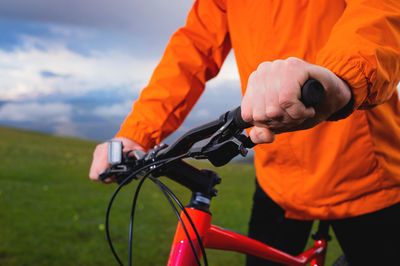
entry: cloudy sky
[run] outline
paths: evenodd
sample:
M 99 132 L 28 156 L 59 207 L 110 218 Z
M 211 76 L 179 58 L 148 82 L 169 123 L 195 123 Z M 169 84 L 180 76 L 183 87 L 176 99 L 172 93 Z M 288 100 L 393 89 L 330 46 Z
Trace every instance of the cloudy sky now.
M 116 133 L 121 123 L 130 110 L 133 101 L 137 98 L 142 87 L 146 85 L 154 68 L 159 60 L 171 34 L 185 22 L 186 15 L 193 1 L 187 0 L 170 0 L 166 1 L 152 0 L 141 1 L 135 0 L 34 0 L 0 0 L 0 97 L 0 125 L 12 126 L 41 131 L 54 134 L 101 140 L 108 139 Z M 208 84 L 206 91 L 180 131 L 219 116 L 219 114 L 240 104 L 240 85 L 233 56 L 229 55 L 219 76 Z M 221 95 L 225 100 L 220 104 Z

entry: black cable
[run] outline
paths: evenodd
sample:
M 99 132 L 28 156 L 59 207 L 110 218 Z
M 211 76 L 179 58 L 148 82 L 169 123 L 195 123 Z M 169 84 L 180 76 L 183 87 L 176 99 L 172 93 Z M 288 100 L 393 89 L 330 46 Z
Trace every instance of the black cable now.
M 149 164 L 137 170 L 124 179 L 115 191 L 111 198 L 107 209 L 106 218 L 106 232 L 108 243 L 113 254 L 115 258 L 121 266 L 123 265 L 116 252 L 113 246 L 112 241 L 110 236 L 109 225 L 109 216 L 111 209 L 112 204 L 115 198 L 123 186 L 131 180 L 135 176 L 140 172 L 149 167 L 160 164 L 154 168 L 149 170 L 142 179 L 138 185 L 136 190 L 131 212 L 131 217 L 129 231 L 129 265 L 131 265 L 132 259 L 132 246 L 133 224 L 133 220 L 137 198 L 143 183 L 150 174 L 159 167 L 161 167 L 176 160 L 181 159 L 188 156 L 185 154 L 172 158 L 163 160 Z M 195 233 L 198 240 L 201 251 L 204 257 L 205 266 L 208 266 L 208 262 L 206 256 L 204 246 L 197 230 L 192 220 L 180 201 L 172 192 L 171 190 L 161 182 L 153 178 L 151 178 L 160 188 L 171 205 L 183 228 L 191 246 L 191 248 L 195 256 L 198 265 L 201 265 L 200 260 L 194 247 L 193 242 L 190 238 L 188 231 L 180 216 L 176 207 L 172 202 L 171 197 L 176 202 L 185 214 L 191 225 Z
M 123 186 L 126 184 L 135 176 L 140 172 L 154 165 L 167 163 L 168 161 L 173 160 L 180 159 L 186 156 L 187 155 L 183 155 L 170 159 L 166 159 L 156 162 L 154 162 L 142 167 L 139 169 L 135 171 L 122 181 L 114 192 L 111 198 L 110 199 L 107 209 L 105 223 L 105 228 L 108 244 L 110 248 L 112 253 L 117 261 L 121 266 L 123 265 L 113 246 L 110 234 L 109 227 L 109 217 L 112 205 L 115 199 L 115 198 Z
M 182 228 L 183 228 L 190 245 L 198 265 L 201 266 L 200 258 L 199 257 L 194 246 L 193 242 L 190 237 L 189 233 L 176 207 L 169 196 L 165 189 L 160 184 L 161 182 L 150 177 L 150 178 L 154 183 L 158 185 L 161 190 L 173 209 L 174 212 L 182 226 Z M 198 235 L 198 231 L 196 235 L 197 237 Z M 196 230 L 194 226 L 194 230 Z
M 109 216 L 111 209 L 112 204 L 116 196 L 122 187 L 120 184 L 114 192 L 109 202 L 106 214 L 105 228 L 108 244 L 112 252 L 112 253 L 119 264 L 120 265 L 122 266 L 123 265 L 116 252 L 113 246 L 109 230 Z
M 166 190 L 179 206 L 184 213 L 191 225 L 194 231 L 199 242 L 200 248 L 204 257 L 205 266 L 208 266 L 208 261 L 204 246 L 203 242 L 193 222 L 193 221 L 183 205 L 180 201 L 175 195 L 165 184 L 158 180 L 157 180 Z
M 130 219 L 129 234 L 129 252 L 128 265 L 132 265 L 132 246 L 133 230 L 134 214 L 136 206 L 138 196 L 142 185 L 147 178 L 151 171 L 149 171 L 142 179 L 138 185 L 136 189 L 132 206 Z
M 130 222 L 129 231 L 129 265 L 133 264 L 132 263 L 132 247 L 133 231 L 134 215 L 136 207 L 138 196 L 142 185 L 145 179 L 147 179 L 150 174 L 159 167 L 161 167 L 172 162 L 183 158 L 187 156 L 187 154 L 185 154 L 172 158 L 168 159 L 158 162 L 162 165 L 160 165 L 155 168 L 149 170 L 143 177 L 135 192 L 131 210 Z
M 163 183 L 157 179 L 150 177 L 151 180 L 159 186 L 161 190 L 165 190 L 169 195 L 177 204 L 184 213 L 196 235 L 197 240 L 198 240 L 201 251 L 203 255 L 203 258 L 205 266 L 208 266 L 208 261 L 203 242 L 198 232 L 196 227 L 193 222 L 193 221 L 190 216 L 181 202 L 171 190 Z M 181 224 L 184 226 L 184 225 L 180 219 Z M 170 203 L 172 203 L 169 198 Z M 192 241 L 189 239 L 188 237 L 189 241 Z

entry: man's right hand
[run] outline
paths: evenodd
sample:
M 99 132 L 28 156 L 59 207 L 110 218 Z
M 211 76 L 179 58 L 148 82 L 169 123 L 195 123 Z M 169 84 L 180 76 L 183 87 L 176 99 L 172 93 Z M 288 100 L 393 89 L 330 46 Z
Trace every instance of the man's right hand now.
M 93 154 L 93 158 L 89 174 L 91 180 L 99 181 L 99 174 L 109 167 L 111 166 L 108 162 L 108 142 L 104 142 L 96 146 Z M 118 137 L 113 140 L 118 140 L 122 141 L 124 147 L 123 151 L 126 152 L 130 150 L 140 150 L 144 151 L 143 147 L 136 142 L 127 138 Z M 104 181 L 104 183 L 110 183 L 114 181 L 114 178 L 109 178 Z
M 256 70 L 249 76 L 247 88 L 241 104 L 242 117 L 244 121 L 254 125 L 249 134 L 252 141 L 257 144 L 262 143 L 270 143 L 274 141 L 275 134 L 307 129 L 313 127 L 326 120 L 332 115 L 348 104 L 351 99 L 352 95 L 350 87 L 343 80 L 328 69 L 320 66 L 309 63 L 297 58 L 292 57 L 287 59 L 261 63 Z M 325 90 L 325 96 L 323 101 L 319 104 L 318 108 L 310 107 L 306 107 L 301 101 L 301 86 L 310 78 L 318 80 L 323 86 Z

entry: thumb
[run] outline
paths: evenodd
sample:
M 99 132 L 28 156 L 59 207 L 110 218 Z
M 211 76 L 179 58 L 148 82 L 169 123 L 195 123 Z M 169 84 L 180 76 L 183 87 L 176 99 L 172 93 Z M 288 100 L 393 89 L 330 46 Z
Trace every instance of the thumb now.
M 251 130 L 249 134 L 250 137 L 253 142 L 257 144 L 266 143 L 272 143 L 274 140 L 275 135 L 272 131 L 265 127 L 254 126 Z

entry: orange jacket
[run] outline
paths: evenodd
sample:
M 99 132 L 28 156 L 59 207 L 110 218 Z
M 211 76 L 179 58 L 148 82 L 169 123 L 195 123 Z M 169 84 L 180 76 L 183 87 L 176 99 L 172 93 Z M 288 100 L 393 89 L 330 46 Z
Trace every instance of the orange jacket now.
M 329 219 L 355 216 L 380 209 L 400 201 L 400 106 L 396 87 L 400 77 L 400 1 L 396 0 L 288 0 L 282 1 L 242 0 L 198 0 L 194 4 L 185 25 L 172 36 L 161 61 L 155 70 L 149 84 L 142 92 L 131 113 L 122 125 L 118 135 L 130 138 L 148 148 L 159 142 L 180 125 L 203 91 L 205 82 L 217 74 L 228 52 L 233 48 L 238 66 L 243 93 L 250 73 L 262 62 L 294 56 L 327 68 L 346 81 L 352 89 L 356 110 L 348 118 L 334 122 L 324 122 L 314 128 L 308 130 L 277 135 L 274 143 L 255 146 L 255 164 L 260 185 L 273 199 L 285 209 L 287 217 L 301 219 Z

